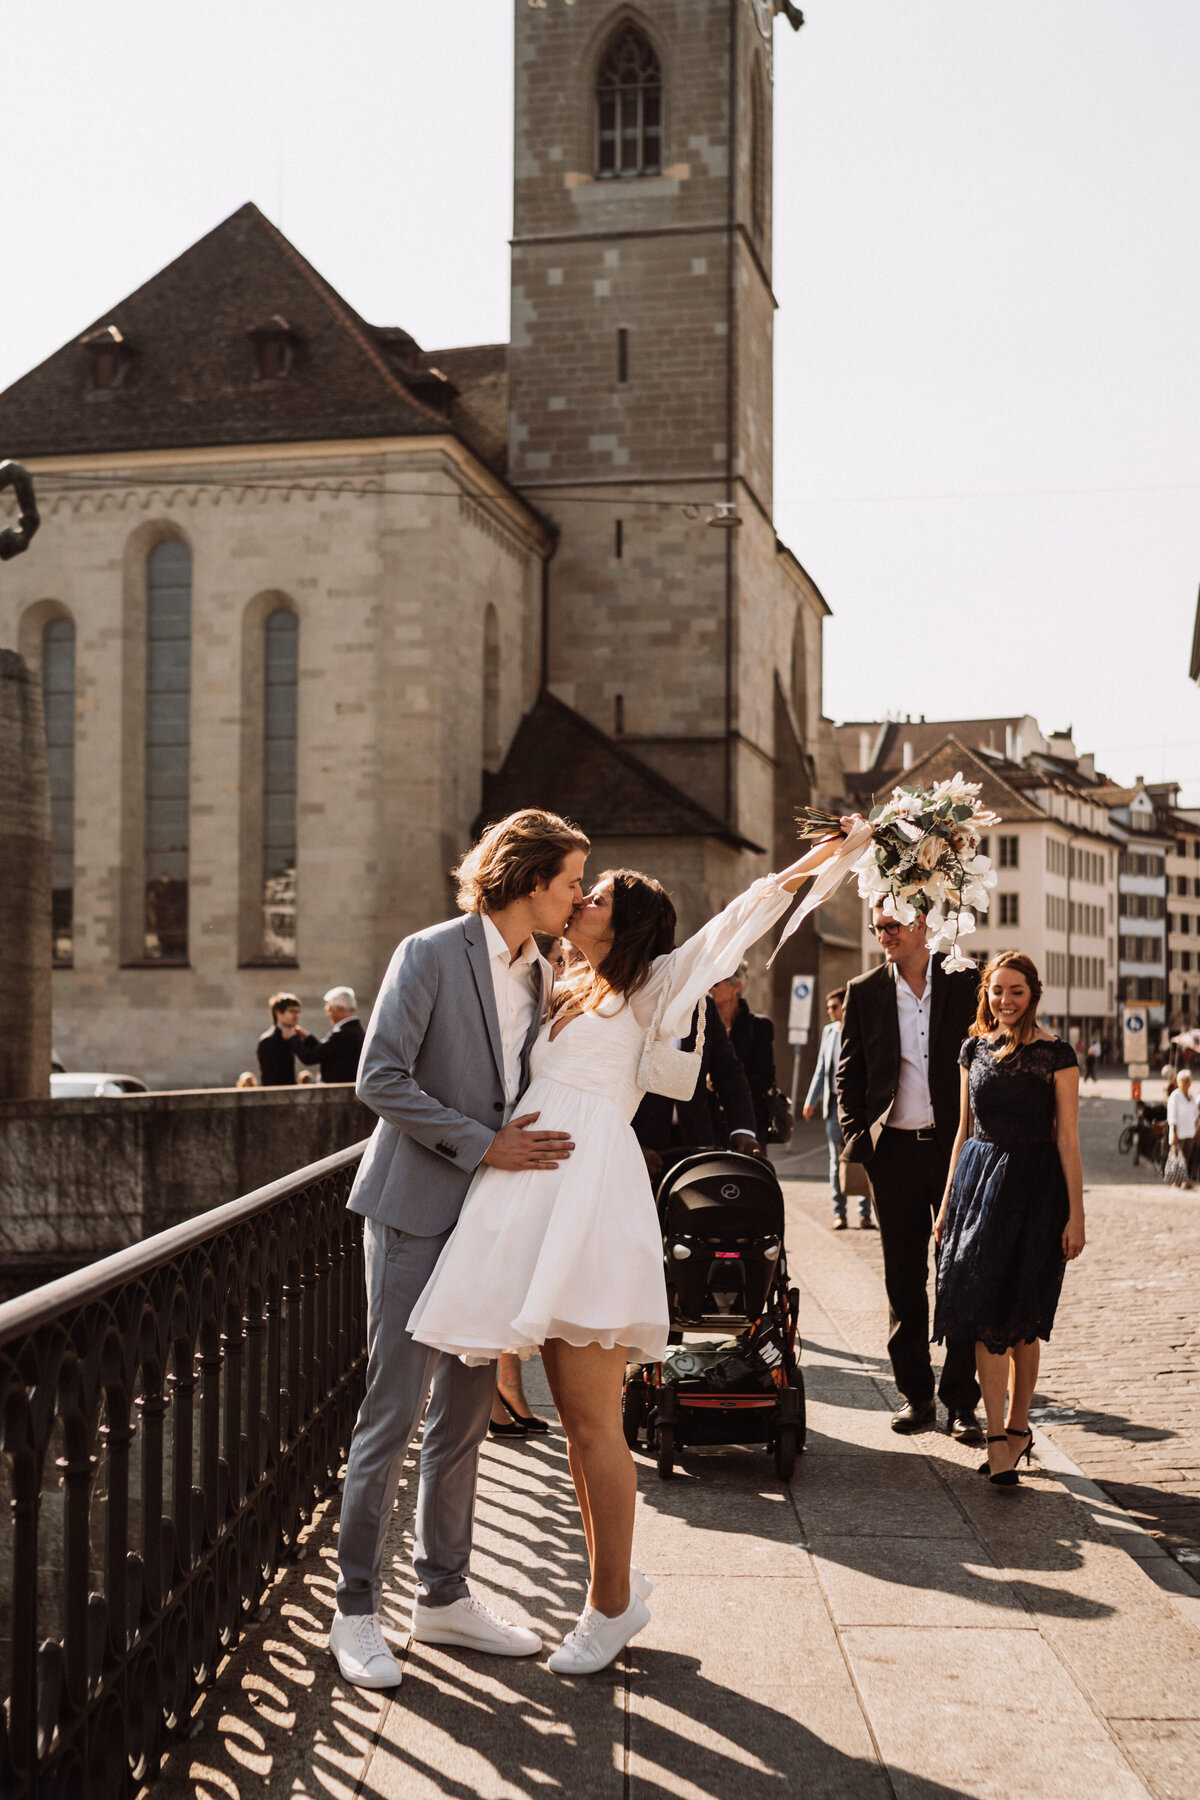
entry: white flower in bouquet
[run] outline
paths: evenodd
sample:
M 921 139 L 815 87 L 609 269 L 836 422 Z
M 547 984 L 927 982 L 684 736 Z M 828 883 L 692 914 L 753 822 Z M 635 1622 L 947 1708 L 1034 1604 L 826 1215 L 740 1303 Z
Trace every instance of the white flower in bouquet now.
M 929 949 L 942 951 L 946 970 L 971 968 L 959 942 L 976 929 L 975 913 L 987 910 L 996 877 L 989 859 L 978 852 L 982 833 L 1000 818 L 979 804 L 980 784 L 966 781 L 961 773 L 926 788 L 896 788 L 888 801 L 871 812 L 872 841 L 853 865 L 860 896 L 903 925 L 925 915 Z M 832 822 L 824 814 L 804 814 L 806 831 L 813 833 Z

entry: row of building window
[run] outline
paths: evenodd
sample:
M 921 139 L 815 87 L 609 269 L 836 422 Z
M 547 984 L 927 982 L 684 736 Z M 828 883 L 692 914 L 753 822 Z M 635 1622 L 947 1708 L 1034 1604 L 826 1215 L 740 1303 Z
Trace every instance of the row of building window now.
M 1120 900 L 1120 909 L 1122 916 L 1155 920 L 1165 918 L 1165 900 L 1163 896 L 1152 894 L 1122 893 Z
M 1063 875 L 1067 874 L 1068 860 L 1068 846 L 1066 842 L 1051 836 L 1046 837 L 1046 865 L 1048 872 Z
M 1121 935 L 1119 942 L 1119 953 L 1122 962 L 1135 962 L 1162 964 L 1164 955 L 1164 947 L 1162 939 L 1157 935 L 1130 935 Z
M 986 835 L 981 838 L 980 850 L 983 855 L 994 858 L 995 866 L 1004 869 L 1015 869 L 1019 867 L 1019 836 L 1006 834 L 998 836 L 993 850 L 991 837 Z
M 1169 933 L 1178 931 L 1179 935 L 1190 935 L 1192 930 L 1192 915 L 1185 913 L 1180 914 L 1168 913 L 1166 917 L 1167 929 Z M 1197 919 L 1197 935 L 1200 935 L 1200 919 Z
M 191 554 L 183 542 L 169 538 L 152 547 L 146 562 L 144 782 L 141 955 L 149 963 L 187 963 L 190 838 Z M 264 961 L 293 962 L 296 953 L 297 733 L 298 622 L 292 610 L 280 606 L 268 614 L 263 629 L 261 893 L 262 918 L 260 956 Z M 75 676 L 75 625 L 61 616 L 45 623 L 41 639 L 42 682 L 50 779 L 54 960 L 69 967 L 74 952 Z
M 1119 983 L 1121 1000 L 1129 1002 L 1164 1003 L 1166 996 L 1166 985 L 1163 976 L 1123 977 Z
M 1105 976 L 1105 966 L 1102 958 L 1093 956 L 1079 956 L 1071 955 L 1069 959 L 1071 988 L 1100 989 L 1104 986 Z
M 1195 861 L 1200 862 L 1200 837 L 1190 839 L 1181 839 L 1177 841 L 1176 852 L 1178 856 L 1186 858 L 1190 855 Z
M 1088 903 L 1082 903 L 1071 900 L 1070 905 L 1070 931 L 1081 935 L 1103 937 L 1105 930 L 1105 915 L 1103 907 Z
M 1200 952 L 1172 950 L 1169 955 L 1169 968 L 1185 973 L 1190 973 L 1193 968 L 1193 956 L 1195 956 L 1195 968 L 1200 971 Z
M 1120 873 L 1139 876 L 1162 877 L 1164 870 L 1164 857 L 1153 853 L 1123 850 L 1120 855 Z
M 1069 852 L 1068 867 L 1070 876 L 1094 885 L 1102 885 L 1106 879 L 1104 857 L 1103 853 L 1080 849 L 1072 845 Z M 1111 876 L 1111 853 L 1109 872 Z
M 1183 875 L 1177 876 L 1168 875 L 1167 880 L 1168 893 L 1172 891 L 1180 897 L 1184 897 L 1190 894 L 1194 897 L 1200 899 L 1200 876 L 1189 878 Z M 1170 886 L 1174 881 L 1174 887 Z

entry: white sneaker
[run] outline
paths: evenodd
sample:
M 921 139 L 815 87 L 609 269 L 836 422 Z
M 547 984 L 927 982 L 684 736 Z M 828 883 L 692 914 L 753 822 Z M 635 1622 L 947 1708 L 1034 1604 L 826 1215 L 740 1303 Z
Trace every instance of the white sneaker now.
M 548 1668 L 561 1675 L 579 1675 L 595 1673 L 608 1666 L 631 1639 L 649 1622 L 650 1614 L 643 1600 L 634 1593 L 624 1612 L 613 1619 L 586 1605 L 578 1624 L 549 1659 Z
M 329 1647 L 345 1680 L 352 1685 L 370 1689 L 389 1689 L 400 1685 L 403 1671 L 386 1644 L 378 1614 L 346 1615 L 336 1612 L 329 1637 Z
M 415 1642 L 426 1644 L 453 1645 L 503 1656 L 525 1656 L 539 1653 L 544 1646 L 536 1633 L 506 1621 L 480 1600 L 469 1596 L 445 1606 L 433 1608 L 417 1600 L 413 1610 L 412 1635 Z
M 635 1595 L 643 1601 L 647 1601 L 654 1590 L 654 1585 L 636 1566 L 631 1564 L 630 1569 L 630 1581 L 631 1595 Z

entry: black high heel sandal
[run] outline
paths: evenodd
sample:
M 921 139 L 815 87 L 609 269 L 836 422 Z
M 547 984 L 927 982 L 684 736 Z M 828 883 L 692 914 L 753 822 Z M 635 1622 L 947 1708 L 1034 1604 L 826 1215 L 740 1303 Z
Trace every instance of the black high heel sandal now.
M 989 1474 L 990 1484 L 1006 1487 L 1011 1487 L 1019 1484 L 1019 1478 L 1015 1466 L 1008 1469 Z M 993 1442 L 1007 1442 L 1008 1432 L 999 1434 L 989 1435 L 986 1440 L 989 1444 Z
M 1023 1449 L 1019 1452 L 1014 1465 L 1015 1470 L 1023 1455 L 1029 1466 L 1031 1465 L 1033 1442 L 1033 1434 L 1031 1428 L 1019 1432 L 1006 1427 L 1005 1436 L 1019 1437 L 1028 1440 Z M 978 1472 L 982 1474 L 990 1474 L 990 1466 L 986 1458 L 978 1467 Z
M 535 1415 L 523 1415 L 518 1412 L 501 1392 L 497 1389 L 499 1399 L 513 1421 L 519 1425 L 526 1434 L 540 1434 L 548 1432 L 550 1428 L 548 1421 Z

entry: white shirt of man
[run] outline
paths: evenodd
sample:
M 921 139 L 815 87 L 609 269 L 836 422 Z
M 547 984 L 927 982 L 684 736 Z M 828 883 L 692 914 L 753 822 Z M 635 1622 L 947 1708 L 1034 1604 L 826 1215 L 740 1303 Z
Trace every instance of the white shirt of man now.
M 934 1120 L 928 1077 L 932 986 L 932 962 L 926 966 L 924 992 L 919 1000 L 907 981 L 897 970 L 894 975 L 900 1038 L 900 1067 L 896 1098 L 885 1122 L 889 1127 L 907 1130 L 932 1128 Z
M 500 1032 L 504 1067 L 505 1124 L 511 1115 L 520 1091 L 522 1050 L 534 1017 L 540 991 L 538 970 L 539 956 L 532 936 L 511 955 L 501 933 L 487 915 L 482 914 L 483 928 L 488 952 Z
M 1168 1131 L 1180 1140 L 1193 1139 L 1197 1133 L 1197 1123 L 1200 1104 L 1193 1094 L 1185 1095 L 1182 1088 L 1177 1087 L 1170 1096 L 1167 1103 Z

